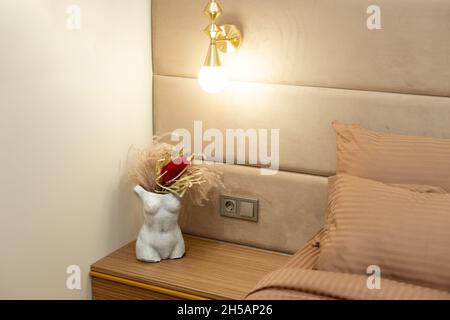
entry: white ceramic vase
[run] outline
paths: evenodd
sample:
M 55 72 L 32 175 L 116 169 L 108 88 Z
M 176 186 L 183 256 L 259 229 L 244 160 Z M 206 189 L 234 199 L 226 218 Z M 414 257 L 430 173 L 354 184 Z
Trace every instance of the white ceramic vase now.
M 172 194 L 162 194 L 149 192 L 140 186 L 136 186 L 134 190 L 140 197 L 143 203 L 144 223 L 139 233 L 136 245 L 136 255 L 138 260 L 149 262 L 158 262 L 165 259 L 174 259 L 181 258 L 185 252 L 185 246 L 183 237 L 178 222 L 179 211 L 181 206 L 179 198 Z

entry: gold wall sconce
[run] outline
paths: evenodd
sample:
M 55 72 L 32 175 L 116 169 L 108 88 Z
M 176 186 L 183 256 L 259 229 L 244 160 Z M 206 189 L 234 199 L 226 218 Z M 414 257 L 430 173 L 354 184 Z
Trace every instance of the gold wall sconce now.
M 215 0 L 210 0 L 204 11 L 211 22 L 204 31 L 208 35 L 210 42 L 204 64 L 199 73 L 198 78 L 199 83 L 202 89 L 209 93 L 217 93 L 225 89 L 228 81 L 228 77 L 226 69 L 222 66 L 220 58 L 219 51 L 223 53 L 230 53 L 236 51 L 242 45 L 242 33 L 236 26 L 231 24 L 217 25 L 216 21 L 222 13 L 222 9 L 219 3 Z

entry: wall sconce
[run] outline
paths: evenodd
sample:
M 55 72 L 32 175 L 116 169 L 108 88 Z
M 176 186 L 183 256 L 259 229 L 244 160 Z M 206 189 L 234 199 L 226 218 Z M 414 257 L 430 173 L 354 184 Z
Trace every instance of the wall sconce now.
M 199 73 L 198 78 L 199 83 L 202 89 L 209 93 L 217 93 L 225 89 L 228 81 L 227 72 L 225 68 L 221 64 L 219 53 L 220 50 L 223 53 L 230 53 L 237 50 L 242 45 L 242 32 L 234 25 L 228 24 L 217 26 L 216 19 L 222 14 L 222 8 L 216 0 L 210 0 L 204 11 L 206 15 L 210 18 L 211 22 L 204 31 L 208 36 L 210 41 L 205 62 Z

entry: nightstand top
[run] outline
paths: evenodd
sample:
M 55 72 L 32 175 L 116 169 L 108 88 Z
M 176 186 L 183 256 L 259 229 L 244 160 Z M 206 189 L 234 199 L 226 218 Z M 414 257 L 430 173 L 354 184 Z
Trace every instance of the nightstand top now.
M 243 299 L 264 275 L 284 265 L 289 259 L 288 255 L 243 246 L 184 235 L 186 250 L 185 256 L 181 259 L 175 260 L 167 260 L 157 263 L 146 263 L 138 261 L 135 256 L 135 242 L 130 243 L 95 263 L 91 267 L 92 277 L 104 275 L 135 283 L 153 286 L 204 298 L 215 299 Z

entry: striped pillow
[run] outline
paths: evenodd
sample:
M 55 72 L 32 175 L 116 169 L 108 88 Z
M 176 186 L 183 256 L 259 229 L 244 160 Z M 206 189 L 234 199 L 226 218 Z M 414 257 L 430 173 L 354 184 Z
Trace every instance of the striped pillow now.
M 440 186 L 450 193 L 450 139 L 442 139 L 426 137 L 407 136 L 374 132 L 355 125 L 344 124 L 334 121 L 333 125 L 337 134 L 337 174 L 347 174 L 389 183 L 414 184 Z
M 368 266 L 375 265 L 380 266 L 382 277 L 394 279 L 434 288 L 450 291 L 450 193 L 422 193 L 388 185 L 374 181 L 347 175 L 339 175 L 329 179 L 328 221 L 320 244 L 321 252 L 315 266 L 319 270 L 361 274 L 365 274 Z

